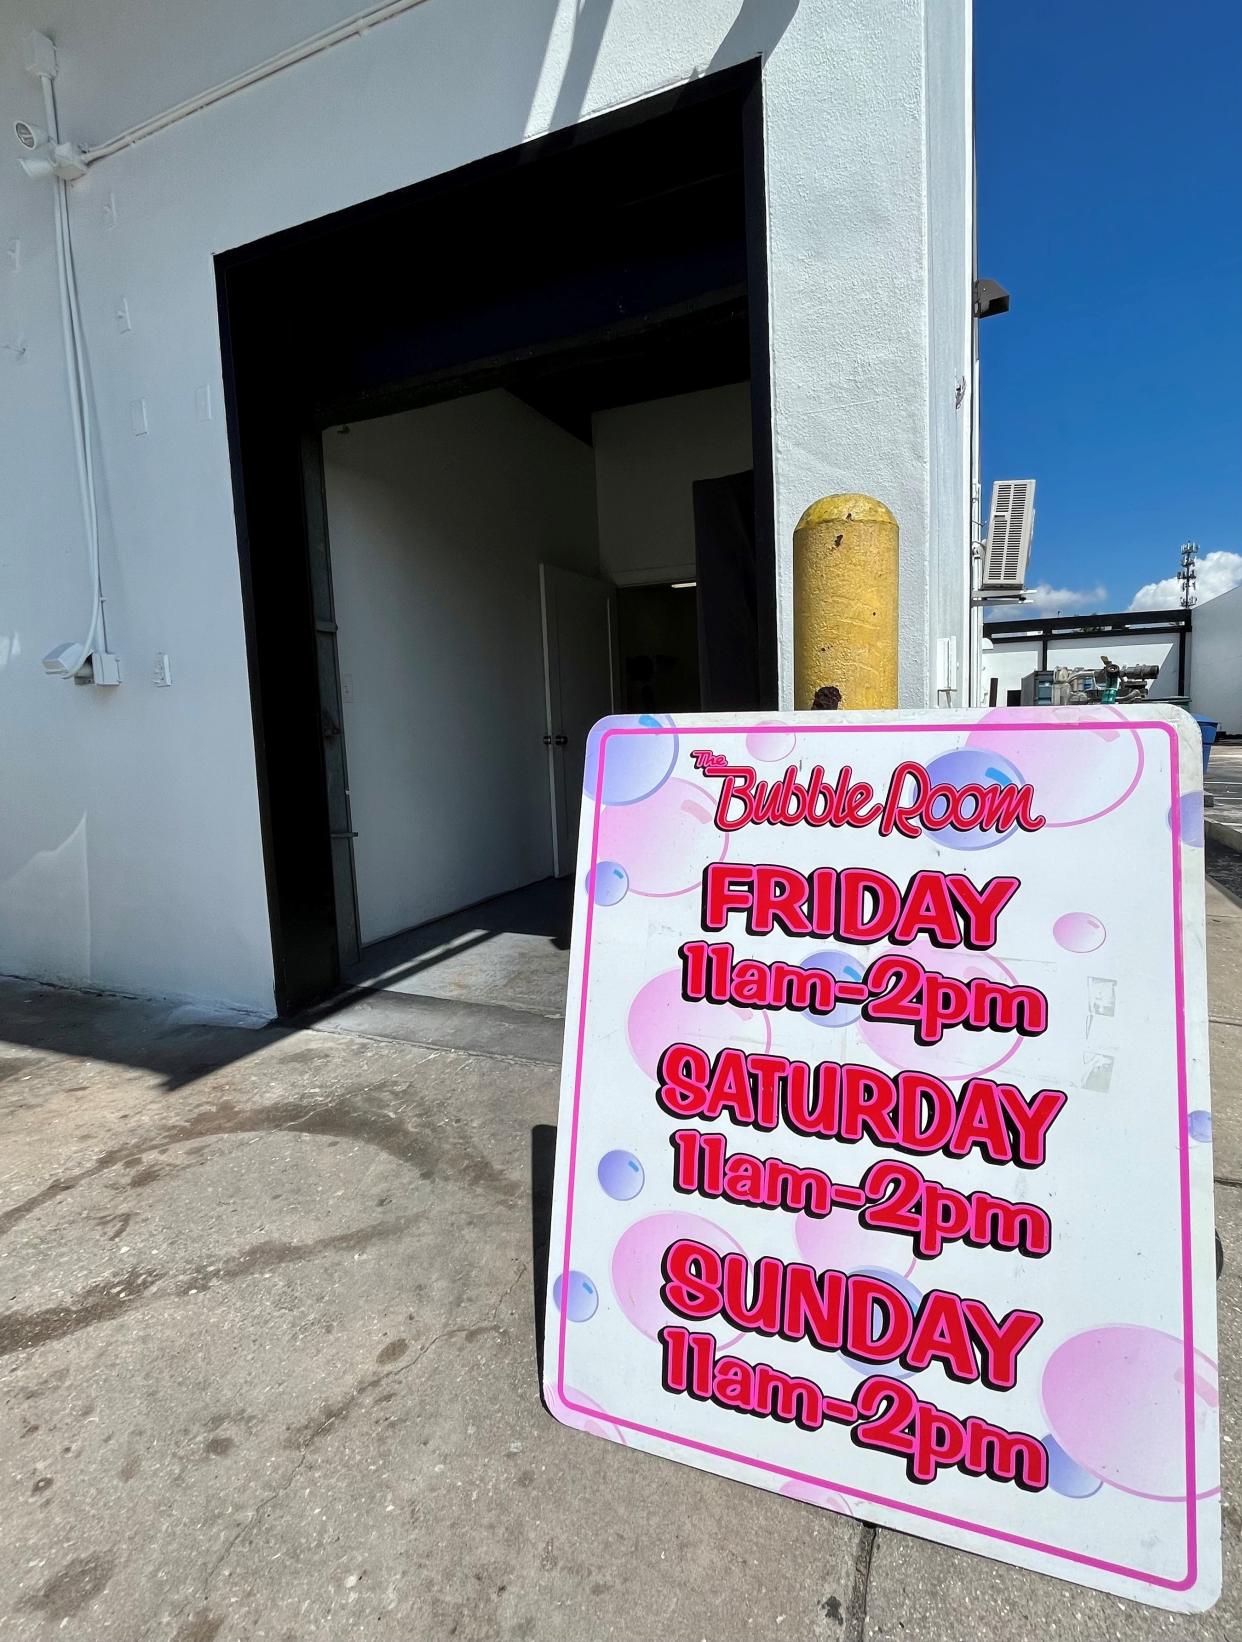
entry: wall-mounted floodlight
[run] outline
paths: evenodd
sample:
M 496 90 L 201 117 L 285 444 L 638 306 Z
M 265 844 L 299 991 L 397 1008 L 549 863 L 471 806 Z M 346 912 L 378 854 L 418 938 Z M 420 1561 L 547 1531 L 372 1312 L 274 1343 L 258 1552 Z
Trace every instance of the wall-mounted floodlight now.
M 997 281 L 987 278 L 981 278 L 974 281 L 973 294 L 973 310 L 975 319 L 983 319 L 1008 312 L 1010 308 L 1010 293 Z

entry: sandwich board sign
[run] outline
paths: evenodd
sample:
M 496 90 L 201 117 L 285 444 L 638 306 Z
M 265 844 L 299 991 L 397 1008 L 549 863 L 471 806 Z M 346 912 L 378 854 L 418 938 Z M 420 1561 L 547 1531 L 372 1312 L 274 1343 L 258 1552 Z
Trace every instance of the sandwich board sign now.
M 1194 721 L 1175 707 L 611 717 L 595 727 L 586 756 L 549 1269 L 544 1396 L 558 1419 L 599 1436 L 834 1510 L 1170 1609 L 1202 1611 L 1220 1592 L 1220 1528 L 1214 1241 L 1205 982 L 1201 741 Z

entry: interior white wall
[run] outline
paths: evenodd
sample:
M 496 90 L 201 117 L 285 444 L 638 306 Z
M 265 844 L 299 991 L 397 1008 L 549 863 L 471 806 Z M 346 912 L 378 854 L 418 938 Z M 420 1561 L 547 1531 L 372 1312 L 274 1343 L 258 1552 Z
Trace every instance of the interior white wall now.
M 1194 608 L 1192 615 L 1193 672 L 1191 705 L 1194 712 L 1217 720 L 1222 731 L 1232 735 L 1242 734 L 1242 585 Z
M 0 719 L 6 725 L 0 824 L 0 970 L 271 1008 L 273 978 L 222 379 L 213 255 L 748 59 L 762 57 L 780 670 L 785 701 L 791 698 L 790 542 L 805 505 L 827 491 L 866 490 L 892 506 L 902 526 L 901 695 L 911 705 L 931 700 L 930 646 L 947 618 L 928 609 L 933 538 L 937 579 L 956 575 L 951 510 L 938 503 L 940 463 L 959 467 L 969 410 L 945 411 L 966 360 L 969 290 L 950 249 L 932 258 L 931 240 L 959 241 L 969 216 L 969 182 L 960 160 L 968 124 L 968 0 L 689 0 L 428 0 L 409 12 L 114 155 L 72 186 L 70 204 L 95 400 L 109 630 L 127 680 L 112 696 L 43 678 L 38 657 L 83 625 L 89 608 L 57 305 L 51 197 L 7 158 L 0 166 L 0 219 L 14 262 L 0 268 L 0 493 L 5 497 L 6 567 Z M 36 26 L 56 39 L 63 135 L 95 144 L 356 10 L 361 0 L 10 0 L 0 19 L 0 98 L 9 116 L 42 120 L 38 85 L 22 72 L 21 37 Z M 172 689 L 152 685 L 155 652 L 171 654 Z M 363 269 L 341 303 L 367 300 Z M 133 433 L 135 402 L 144 405 L 147 432 Z M 928 41 L 953 41 L 929 60 Z
M 695 578 L 693 482 L 749 469 L 753 466 L 749 383 L 741 383 L 598 412 L 592 417 L 601 571 L 620 586 Z
M 361 939 L 366 943 L 552 873 L 552 825 L 548 782 L 539 564 L 542 560 L 593 575 L 598 567 L 591 449 L 506 392 L 495 391 L 326 432 L 323 441 L 332 566 Z

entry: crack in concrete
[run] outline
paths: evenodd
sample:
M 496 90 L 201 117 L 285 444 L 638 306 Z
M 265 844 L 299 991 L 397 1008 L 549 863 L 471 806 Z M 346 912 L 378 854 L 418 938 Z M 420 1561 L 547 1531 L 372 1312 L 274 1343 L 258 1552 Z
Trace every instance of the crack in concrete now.
M 174 1274 L 140 1267 L 104 1278 L 68 1302 L 34 1311 L 0 1313 L 0 1358 L 53 1342 L 102 1322 L 111 1321 L 145 1301 L 161 1301 L 207 1293 L 219 1285 L 282 1266 L 314 1260 L 325 1254 L 365 1250 L 376 1242 L 399 1238 L 417 1221 L 417 1213 L 329 1235 L 301 1245 L 273 1239 L 261 1242 L 235 1255 Z
M 363 1041 L 391 1047 L 396 1044 L 424 1050 L 427 1057 L 434 1055 L 452 1055 L 518 1065 L 545 1068 L 556 1064 L 548 1059 L 473 1046 L 434 1044 L 366 1031 L 354 1025 L 315 1024 L 306 1029 L 323 1035 L 356 1038 Z M 560 1020 L 561 1016 L 550 1016 L 544 1018 Z
M 864 1642 L 873 1554 L 878 1531 L 875 1525 L 863 1522 L 860 1526 L 860 1536 L 855 1555 L 853 1582 L 844 1615 L 842 1642 Z

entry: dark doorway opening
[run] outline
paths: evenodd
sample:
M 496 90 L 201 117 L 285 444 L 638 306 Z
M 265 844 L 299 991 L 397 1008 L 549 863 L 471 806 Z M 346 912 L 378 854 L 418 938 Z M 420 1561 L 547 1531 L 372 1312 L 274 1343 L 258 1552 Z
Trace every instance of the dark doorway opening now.
M 345 870 L 351 849 L 341 687 L 323 471 L 323 430 L 491 391 L 512 395 L 576 438 L 590 442 L 593 416 L 606 409 L 748 382 L 753 446 L 753 609 L 740 617 L 754 661 L 751 684 L 730 684 L 761 707 L 776 703 L 775 606 L 759 72 L 754 63 L 222 256 L 217 274 L 277 1002 L 286 1014 L 334 994 L 357 941 Z M 695 608 L 697 656 L 717 648 L 723 608 L 736 623 L 738 608 L 727 599 Z
M 674 583 L 620 588 L 617 599 L 621 684 L 620 711 L 661 714 L 698 711 L 702 701 L 699 677 L 697 605 L 694 583 Z

